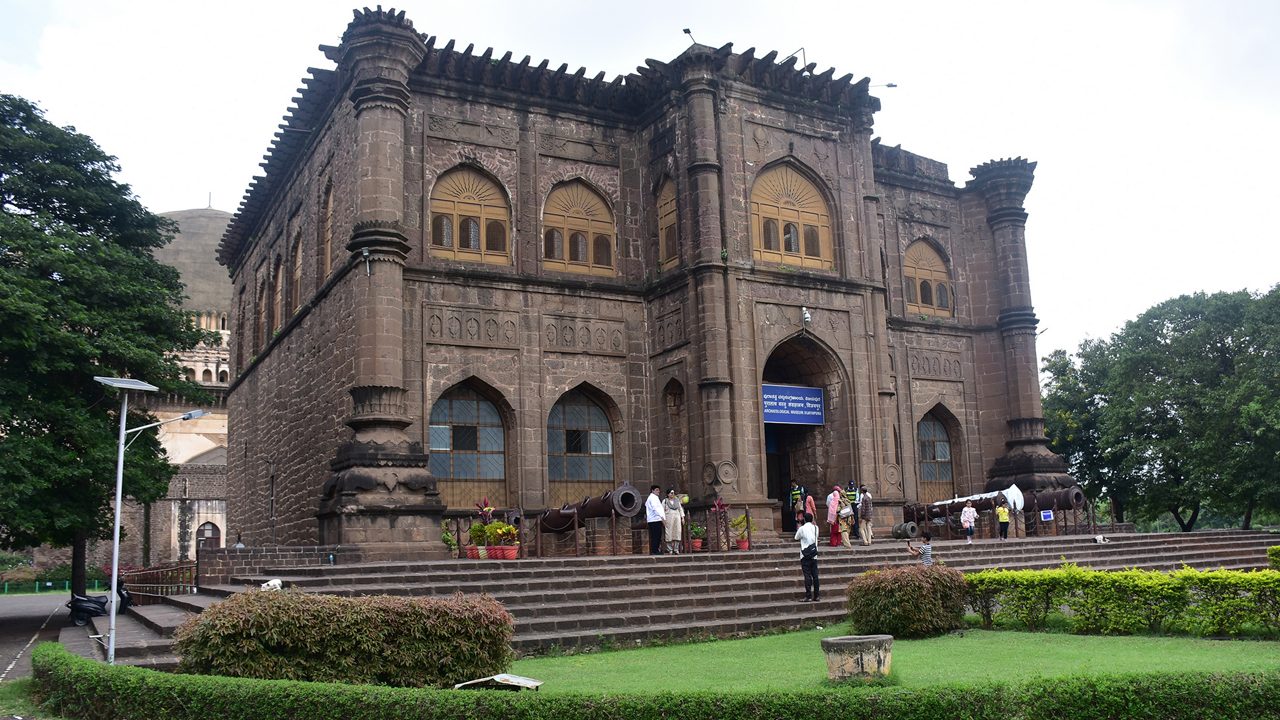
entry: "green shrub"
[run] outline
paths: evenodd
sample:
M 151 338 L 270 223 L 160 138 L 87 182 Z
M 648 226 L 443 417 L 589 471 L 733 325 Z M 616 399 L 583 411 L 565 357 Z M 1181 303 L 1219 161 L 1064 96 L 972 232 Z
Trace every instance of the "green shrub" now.
M 35 568 L 28 566 L 19 566 L 6 571 L 0 574 L 0 581 L 12 583 L 33 584 L 38 576 L 38 572 Z
M 37 569 L 36 580 L 42 583 L 46 582 L 63 583 L 71 581 L 72 567 L 70 563 L 61 563 L 56 565 Z M 107 575 L 99 568 L 88 566 L 86 570 L 86 581 L 91 585 L 95 580 L 101 583 L 107 583 Z
M 4 551 L 0 551 L 0 574 L 16 568 L 27 566 L 31 565 L 31 558 L 26 555 Z
M 1074 632 L 1120 635 L 1159 631 L 1165 625 L 1176 623 L 1187 606 L 1186 586 L 1168 573 L 1133 570 L 1114 572 L 1087 571 L 1074 568 L 1063 576 L 1064 604 L 1072 611 L 1070 621 Z
M 1272 546 L 1267 549 L 1267 555 L 1270 568 L 1280 570 L 1280 546 Z
M 931 637 L 962 627 L 965 598 L 965 577 L 958 571 L 940 566 L 913 565 L 905 567 L 866 572 L 851 581 L 847 590 L 848 606 L 855 634 L 887 634 L 904 638 Z
M 786 692 L 637 692 L 633 694 L 586 695 L 395 688 L 181 675 L 124 666 L 110 666 L 75 656 L 53 643 L 38 646 L 33 655 L 34 693 L 47 711 L 82 720 L 251 720 L 374 720 L 456 720 L 460 718 L 587 720 L 658 720 L 665 718 L 745 720 L 935 720 L 954 717 L 981 720 L 1098 720 L 1117 718 L 1136 720 L 1256 720 L 1272 716 L 1280 703 L 1280 671 L 1245 674 L 1139 674 L 1118 676 L 1041 678 L 1020 684 L 998 683 L 921 688 L 845 687 Z
M 489 597 L 456 595 L 450 598 L 420 598 L 381 596 L 350 598 L 293 592 L 252 590 L 234 595 L 188 621 L 178 632 L 176 645 L 184 672 L 240 677 L 413 686 L 442 686 L 507 671 L 512 660 L 510 645 L 515 622 L 501 604 Z

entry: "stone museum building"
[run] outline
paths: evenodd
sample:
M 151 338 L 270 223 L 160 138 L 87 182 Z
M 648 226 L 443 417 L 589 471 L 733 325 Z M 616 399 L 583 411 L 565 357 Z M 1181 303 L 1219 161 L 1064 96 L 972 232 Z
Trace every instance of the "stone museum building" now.
M 311 70 L 217 251 L 233 280 L 227 531 L 251 545 L 401 543 L 437 548 L 442 513 L 471 511 L 479 500 L 533 512 L 630 484 L 673 486 L 702 504 L 715 497 L 787 523 L 781 508 L 791 479 L 799 480 L 821 498 L 836 484 L 865 483 L 887 522 L 903 501 L 929 501 L 998 486 L 1052 484 L 1065 468 L 1045 447 L 1022 210 L 1036 164 L 1020 159 L 986 162 L 957 187 L 944 164 L 872 139 L 877 100 L 865 80 L 766 54 L 693 44 L 670 62 L 648 60 L 634 73 L 612 80 L 420 34 L 402 12 L 358 11 L 337 46 L 322 48 L 334 68 Z

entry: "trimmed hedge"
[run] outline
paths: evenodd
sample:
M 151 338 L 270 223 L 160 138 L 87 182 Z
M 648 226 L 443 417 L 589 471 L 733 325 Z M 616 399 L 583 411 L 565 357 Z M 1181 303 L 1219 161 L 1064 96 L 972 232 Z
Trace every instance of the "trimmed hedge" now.
M 676 717 L 692 720 L 932 720 L 955 717 L 976 720 L 1099 720 L 1124 717 L 1135 720 L 1254 720 L 1270 716 L 1280 704 L 1280 671 L 1249 674 L 1141 674 L 1100 677 L 1059 677 L 1018 684 L 999 683 L 921 688 L 842 687 L 810 691 L 739 693 L 656 693 L 643 690 L 646 680 L 637 678 L 635 695 L 587 695 L 437 690 L 258 680 L 170 674 L 126 666 L 110 666 L 73 655 L 53 643 L 38 646 L 33 654 L 34 692 L 44 709 L 73 720 L 282 720 L 300 718 L 320 720 L 456 720 L 460 718 L 501 718 L 505 720 L 654 720 Z
M 1280 572 L 1271 570 L 1249 571 L 1201 571 L 1185 569 L 1170 573 L 1140 570 L 1094 571 L 1067 564 L 1056 570 L 988 570 L 967 574 L 968 605 L 981 616 L 984 627 L 990 627 L 998 620 L 1007 620 L 1033 631 L 1043 628 L 1050 614 L 1065 606 L 1070 611 L 1066 619 L 1074 632 L 1122 635 L 1154 631 L 1183 632 L 1204 635 L 1237 635 L 1250 627 L 1280 632 Z
M 457 595 L 447 598 L 375 596 L 351 598 L 286 591 L 252 590 L 236 594 L 196 615 L 178 630 L 176 647 L 184 672 L 235 677 L 412 686 L 451 686 L 455 683 L 507 671 L 513 658 L 510 646 L 515 621 L 502 605 L 488 596 Z
M 1280 570 L 1280 546 L 1272 546 L 1267 549 L 1267 555 L 1269 564 L 1272 569 Z
M 887 634 L 904 638 L 916 638 L 940 635 L 962 627 L 965 601 L 965 576 L 959 571 L 940 566 L 911 565 L 904 567 L 869 571 L 854 578 L 847 587 L 847 605 L 855 634 Z

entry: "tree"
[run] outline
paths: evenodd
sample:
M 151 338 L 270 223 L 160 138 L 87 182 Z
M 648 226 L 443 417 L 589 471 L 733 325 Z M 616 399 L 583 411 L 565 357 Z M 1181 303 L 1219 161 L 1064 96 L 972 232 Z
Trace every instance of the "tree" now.
M 193 385 L 183 382 L 174 352 L 192 348 L 205 336 L 179 307 L 184 292 L 177 271 L 157 262 L 151 252 L 169 241 L 175 226 L 143 208 L 128 186 L 112 179 L 119 166 L 88 137 L 48 122 L 39 108 L 22 98 L 0 94 L 0 328 L 0 451 L 0 546 L 12 548 L 46 544 L 73 547 L 73 589 L 83 593 L 86 541 L 109 537 L 112 523 L 119 402 L 114 393 L 91 379 L 96 375 L 140 377 L 170 392 L 200 393 Z M 125 493 L 144 503 L 163 497 L 173 471 L 152 430 L 132 444 L 126 458 Z M 148 415 L 130 413 L 130 427 L 153 421 Z
M 1146 311 L 1105 342 L 1084 342 L 1074 361 L 1060 350 L 1046 358 L 1046 423 L 1055 449 L 1067 455 L 1075 475 L 1094 497 L 1108 496 L 1121 520 L 1125 509 L 1146 520 L 1168 512 L 1185 532 L 1193 529 L 1205 509 L 1242 516 L 1242 527 L 1249 528 L 1254 509 L 1280 507 L 1275 467 L 1280 454 L 1280 349 L 1280 288 L 1259 299 L 1245 292 L 1189 295 L 1169 300 Z

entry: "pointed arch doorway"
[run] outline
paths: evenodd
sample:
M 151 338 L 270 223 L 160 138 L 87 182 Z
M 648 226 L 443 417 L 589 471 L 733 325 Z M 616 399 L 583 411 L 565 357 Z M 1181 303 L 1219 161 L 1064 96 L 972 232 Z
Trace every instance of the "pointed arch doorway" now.
M 844 486 L 853 476 L 852 449 L 849 445 L 849 418 L 838 401 L 844 393 L 845 375 L 834 353 L 810 335 L 800 334 L 780 343 L 770 354 L 762 374 L 762 410 L 767 497 L 780 503 L 782 531 L 795 531 L 795 520 L 790 508 L 790 482 L 796 479 L 820 503 L 835 483 Z M 785 399 L 792 404 L 793 410 L 778 412 L 777 405 Z M 797 404 L 808 402 L 808 412 Z

